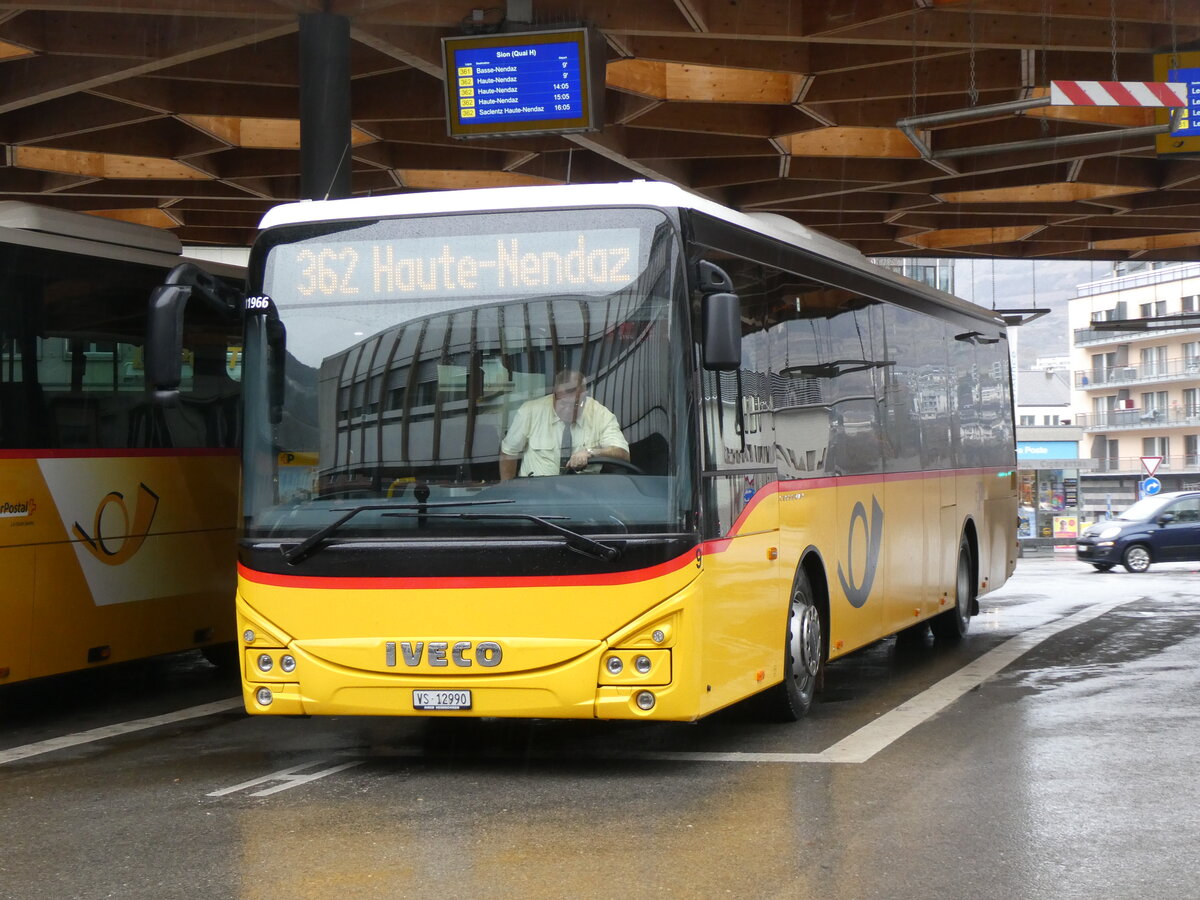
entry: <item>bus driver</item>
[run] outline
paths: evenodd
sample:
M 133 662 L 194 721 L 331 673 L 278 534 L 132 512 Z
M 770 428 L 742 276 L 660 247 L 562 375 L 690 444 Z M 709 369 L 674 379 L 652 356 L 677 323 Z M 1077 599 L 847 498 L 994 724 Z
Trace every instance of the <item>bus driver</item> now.
M 552 394 L 521 404 L 501 445 L 499 464 L 501 481 L 520 476 L 556 475 L 565 470 L 577 472 L 587 470 L 591 459 L 600 455 L 629 461 L 629 446 L 613 413 L 601 404 L 588 396 L 585 377 L 579 371 L 566 369 L 555 376 Z

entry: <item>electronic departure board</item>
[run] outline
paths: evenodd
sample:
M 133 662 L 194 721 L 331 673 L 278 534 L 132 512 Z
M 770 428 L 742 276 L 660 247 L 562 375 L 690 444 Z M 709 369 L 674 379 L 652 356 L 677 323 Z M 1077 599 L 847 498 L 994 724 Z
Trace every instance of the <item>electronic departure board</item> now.
M 605 55 L 603 37 L 589 28 L 577 28 L 553 31 L 443 38 L 448 132 L 452 137 L 473 138 L 590 131 L 600 129 L 605 81 Z
M 1187 106 L 1182 109 L 1173 129 L 1168 133 L 1155 135 L 1157 154 L 1164 156 L 1200 157 L 1200 51 L 1183 51 L 1175 53 L 1160 53 L 1154 57 L 1154 74 L 1156 80 L 1185 83 L 1187 87 Z M 1156 109 L 1156 121 L 1162 124 L 1168 123 L 1168 111 Z

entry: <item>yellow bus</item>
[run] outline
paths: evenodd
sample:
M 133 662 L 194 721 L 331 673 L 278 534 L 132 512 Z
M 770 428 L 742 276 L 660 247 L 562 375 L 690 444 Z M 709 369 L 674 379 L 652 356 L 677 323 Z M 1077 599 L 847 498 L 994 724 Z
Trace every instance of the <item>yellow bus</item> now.
M 150 297 L 166 281 L 176 281 L 176 293 L 198 283 L 219 294 L 226 283 L 235 312 L 245 268 L 224 264 L 197 264 L 184 258 L 178 238 L 158 229 L 16 202 L 0 204 L 0 548 L 0 685 L 191 648 L 232 648 L 237 501 L 240 359 L 230 359 L 240 339 L 240 319 L 196 303 L 180 320 L 183 375 L 176 404 L 166 409 L 154 403 L 146 390 L 144 347 Z
M 808 711 L 827 662 L 895 633 L 931 627 L 944 640 L 962 636 L 983 595 L 1005 583 L 1015 565 L 1017 506 L 1013 423 L 1006 327 L 993 313 L 877 267 L 855 251 L 778 216 L 737 213 L 668 184 L 638 182 L 418 194 L 286 205 L 268 213 L 249 261 L 244 368 L 243 529 L 239 552 L 237 610 L 246 709 L 256 714 L 542 717 L 691 721 L 757 694 L 785 719 Z

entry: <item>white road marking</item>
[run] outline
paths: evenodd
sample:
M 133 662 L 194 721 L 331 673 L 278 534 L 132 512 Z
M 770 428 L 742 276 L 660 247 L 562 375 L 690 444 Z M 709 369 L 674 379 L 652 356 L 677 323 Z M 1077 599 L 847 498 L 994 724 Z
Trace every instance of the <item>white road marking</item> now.
M 1075 613 L 1035 627 L 1013 637 L 823 751 L 815 753 L 755 752 L 654 751 L 613 754 L 622 759 L 645 759 L 693 762 L 778 763 L 863 763 L 1011 664 L 1018 658 L 1060 632 L 1092 620 L 1136 598 L 1126 597 L 1094 604 Z M 0 765 L 39 755 L 121 735 L 227 711 L 243 705 L 240 697 L 105 727 L 0 751 Z M 320 762 L 310 762 L 217 791 L 207 796 L 222 796 L 276 780 L 284 783 L 249 796 L 267 796 L 361 764 L 366 760 L 356 760 L 304 775 L 296 772 Z
M 101 727 L 87 731 L 63 736 L 0 751 L 0 765 L 109 738 L 223 712 L 244 706 L 241 696 L 192 707 L 161 715 Z
M 366 760 L 357 760 L 335 765 L 315 772 L 299 773 L 299 770 L 322 764 L 324 760 L 317 760 L 304 763 L 207 794 L 210 797 L 218 797 L 245 790 L 249 788 L 279 780 L 282 784 L 252 793 L 248 796 L 261 797 L 266 796 L 299 786 L 361 764 Z
M 643 758 L 704 762 L 848 763 L 855 764 L 863 763 L 947 707 L 956 700 L 998 673 L 1018 658 L 1056 634 L 1099 617 L 1134 598 L 1126 597 L 1092 605 L 1073 614 L 1030 629 L 1011 638 L 940 681 L 819 753 L 753 752 L 669 752 L 644 754 Z

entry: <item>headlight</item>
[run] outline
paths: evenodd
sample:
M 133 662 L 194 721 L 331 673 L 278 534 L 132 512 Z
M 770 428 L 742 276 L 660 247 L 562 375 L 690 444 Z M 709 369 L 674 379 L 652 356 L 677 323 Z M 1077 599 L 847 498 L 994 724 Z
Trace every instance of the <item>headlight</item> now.
M 272 670 L 274 663 L 272 657 L 268 654 L 264 653 L 259 655 L 256 662 L 259 670 L 265 673 Z
M 1115 538 L 1121 533 L 1122 529 L 1120 526 L 1109 526 L 1104 528 L 1096 535 L 1096 539 L 1101 540 L 1110 540 Z

